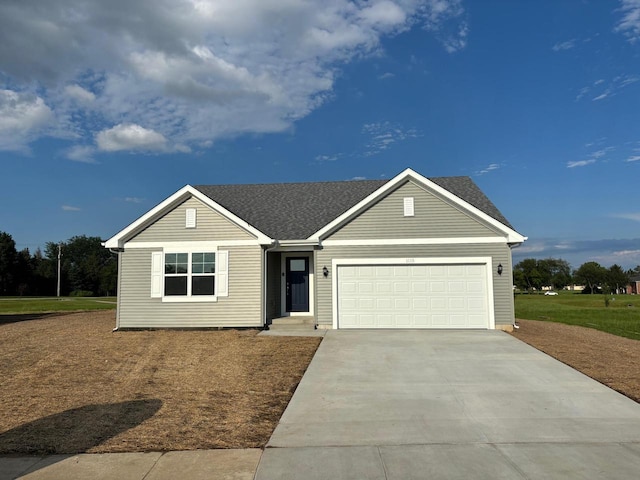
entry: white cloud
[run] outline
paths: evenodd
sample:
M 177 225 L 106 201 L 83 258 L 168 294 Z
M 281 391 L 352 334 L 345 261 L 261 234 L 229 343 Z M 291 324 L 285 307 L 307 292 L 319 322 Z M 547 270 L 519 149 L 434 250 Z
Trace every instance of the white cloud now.
M 73 161 L 85 163 L 98 163 L 94 160 L 93 156 L 95 152 L 95 148 L 91 146 L 81 145 L 76 145 L 67 150 L 66 155 L 67 158 Z
M 95 100 L 96 96 L 91 92 L 78 85 L 67 85 L 64 91 L 69 97 L 79 102 L 84 103 L 91 103 Z
M 164 151 L 167 147 L 167 139 L 162 135 L 152 130 L 147 129 L 135 124 L 119 124 L 114 127 L 100 132 L 96 135 L 96 142 L 100 150 L 109 152 L 118 151 Z
M 0 150 L 21 150 L 25 148 L 25 144 L 45 132 L 45 128 L 53 122 L 53 113 L 41 97 L 32 94 L 0 89 Z
M 73 206 L 67 205 L 63 205 L 61 208 L 62 210 L 67 211 L 71 211 L 75 212 L 77 211 L 81 211 L 81 208 Z
M 619 94 L 621 90 L 640 81 L 640 76 L 625 74 L 614 77 L 604 89 L 605 90 L 600 89 L 601 93 L 592 98 L 592 101 L 599 101 L 615 95 Z M 576 101 L 579 100 L 592 90 L 596 90 L 596 88 L 607 82 L 603 79 L 599 79 L 594 82 L 592 86 L 583 87 L 576 98 Z
M 124 201 L 130 203 L 139 204 L 143 202 L 144 200 L 143 198 L 135 197 L 126 197 L 125 196 Z
M 575 99 L 577 101 L 581 100 L 590 90 L 590 87 L 584 87 L 579 90 L 578 94 Z
M 392 78 L 396 75 L 390 72 L 386 72 L 382 74 L 378 76 L 379 77 L 377 78 L 382 80 Z
M 591 240 L 559 239 L 543 238 L 530 240 L 523 245 L 513 251 L 513 260 L 514 264 L 526 258 L 561 258 L 568 261 L 575 269 L 587 261 L 596 261 L 606 267 L 616 263 L 621 265 L 625 268 L 632 268 L 640 263 L 640 250 L 637 249 L 640 239 L 611 239 Z
M 557 43 L 552 47 L 552 50 L 557 52 L 560 51 L 568 50 L 574 48 L 576 44 L 576 39 L 571 39 L 566 41 Z
M 613 214 L 612 216 L 616 218 L 619 218 L 631 220 L 640 222 L 640 213 L 621 213 L 617 214 Z
M 40 109 L 41 118 L 56 118 L 59 131 L 82 146 L 98 136 L 101 150 L 148 149 L 159 151 L 182 151 L 220 139 L 248 133 L 283 132 L 332 97 L 333 85 L 341 67 L 351 60 L 380 52 L 382 39 L 421 26 L 430 32 L 452 53 L 466 46 L 468 30 L 460 0 L 390 0 L 317 2 L 293 0 L 135 0 L 111 2 L 92 0 L 57 0 L 53 2 L 0 2 L 0 54 L 4 85 L 30 85 L 39 94 L 29 102 Z M 137 125 L 157 134 L 150 143 L 110 137 L 113 125 Z M 0 148 L 13 148 L 37 138 L 43 130 L 22 126 L 11 144 L 2 141 Z M 169 147 L 159 148 L 163 137 Z
M 364 124 L 362 128 L 362 133 L 369 137 L 364 149 L 363 156 L 370 156 L 378 154 L 388 149 L 395 143 L 422 136 L 415 128 L 405 129 L 400 125 L 386 121 L 376 123 Z
M 616 149 L 614 148 L 616 147 L 609 146 L 593 152 L 590 154 L 591 158 L 596 159 L 602 158 L 610 152 Z
M 342 155 L 338 154 L 332 154 L 330 155 L 322 154 L 316 156 L 315 159 L 318 162 L 331 162 L 336 160 Z
M 575 161 L 571 161 L 567 162 L 567 168 L 583 167 L 592 164 L 596 162 L 596 159 L 588 159 L 590 160 Z
M 640 0 L 620 0 L 621 7 L 617 10 L 622 13 L 622 16 L 618 22 L 614 30 L 622 33 L 628 38 L 629 42 L 633 43 L 640 39 Z
M 631 162 L 640 161 L 640 156 L 638 155 L 634 155 L 629 157 L 624 161 L 628 162 Z
M 360 176 L 356 176 L 351 179 L 352 180 L 357 181 L 366 180 L 367 178 L 368 177 Z
M 478 172 L 477 173 L 478 176 L 480 176 L 490 172 L 499 168 L 500 168 L 500 165 L 495 163 L 492 163 L 483 169 Z

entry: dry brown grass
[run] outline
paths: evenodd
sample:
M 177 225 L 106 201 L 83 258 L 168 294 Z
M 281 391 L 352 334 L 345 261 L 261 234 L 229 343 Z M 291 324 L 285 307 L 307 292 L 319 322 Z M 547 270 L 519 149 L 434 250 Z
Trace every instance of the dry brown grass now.
M 258 337 L 255 330 L 193 331 L 132 331 L 111 333 L 115 323 L 113 311 L 106 311 L 53 316 L 0 325 L 0 453 L 54 453 L 159 451 L 192 449 L 261 447 L 265 445 L 309 363 L 320 341 L 316 338 L 275 337 Z
M 634 400 L 640 403 L 640 341 L 621 337 L 590 328 L 559 323 L 530 320 L 517 320 L 521 328 L 513 332 L 514 336 L 583 373 L 616 390 Z

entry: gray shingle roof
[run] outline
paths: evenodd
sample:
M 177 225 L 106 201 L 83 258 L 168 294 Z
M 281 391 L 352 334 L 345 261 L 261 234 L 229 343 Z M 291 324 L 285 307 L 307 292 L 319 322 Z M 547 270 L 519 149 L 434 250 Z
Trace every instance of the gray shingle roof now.
M 385 184 L 389 180 L 361 180 L 357 181 L 262 184 L 215 185 L 200 185 L 195 188 L 260 231 L 272 238 L 280 240 L 296 240 L 305 239 L 332 221 Z M 512 229 L 512 227 L 491 201 L 486 197 L 469 177 L 438 177 L 429 179 Z

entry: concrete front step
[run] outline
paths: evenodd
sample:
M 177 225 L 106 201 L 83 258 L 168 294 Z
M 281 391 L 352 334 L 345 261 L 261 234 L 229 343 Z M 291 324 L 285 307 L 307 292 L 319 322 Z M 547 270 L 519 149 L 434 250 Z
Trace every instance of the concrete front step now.
M 292 316 L 290 317 L 285 317 L 273 319 L 271 322 L 271 326 L 287 326 L 302 325 L 314 327 L 315 321 L 314 317 L 298 316 Z
M 273 324 L 269 326 L 269 330 L 286 331 L 314 331 L 314 324 L 293 324 L 287 325 L 277 324 Z

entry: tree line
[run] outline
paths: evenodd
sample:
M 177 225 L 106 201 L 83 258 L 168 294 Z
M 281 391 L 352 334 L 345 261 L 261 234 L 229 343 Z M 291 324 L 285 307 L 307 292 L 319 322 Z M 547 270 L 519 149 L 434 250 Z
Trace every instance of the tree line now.
M 513 273 L 515 286 L 519 289 L 528 291 L 535 290 L 540 290 L 544 287 L 551 287 L 555 289 L 561 289 L 569 285 L 576 284 L 585 285 L 585 293 L 622 293 L 632 276 L 640 275 L 640 265 L 626 271 L 620 266 L 615 264 L 607 268 L 594 261 L 583 263 L 578 269 L 572 270 L 570 265 L 566 260 L 552 258 L 544 259 L 528 258 L 515 265 Z
M 58 253 L 60 248 L 60 295 L 93 296 L 107 296 L 116 294 L 117 278 L 117 256 L 102 246 L 100 237 L 75 236 L 64 242 L 46 242 L 43 253 L 39 247 L 33 254 L 26 248 L 18 251 L 11 235 L 5 232 L 0 232 L 0 296 L 51 296 L 57 294 L 58 270 Z

